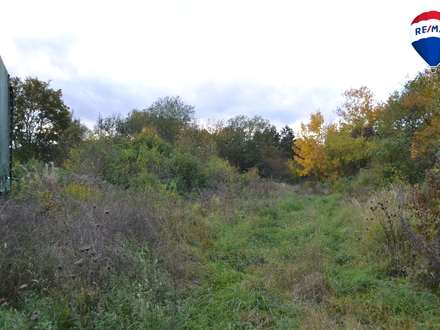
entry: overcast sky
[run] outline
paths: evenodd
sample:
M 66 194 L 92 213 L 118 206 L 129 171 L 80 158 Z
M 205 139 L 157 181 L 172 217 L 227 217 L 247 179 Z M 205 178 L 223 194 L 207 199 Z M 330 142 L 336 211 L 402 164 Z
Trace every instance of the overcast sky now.
M 125 115 L 133 109 L 146 109 L 159 97 L 179 95 L 188 104 L 195 106 L 196 117 L 206 119 L 227 119 L 237 115 L 261 116 L 279 127 L 289 125 L 297 129 L 300 121 L 307 122 L 311 112 L 321 111 L 328 120 L 334 118 L 333 110 L 341 103 L 341 94 L 350 88 L 369 87 L 379 100 L 385 101 L 389 95 L 427 66 L 411 46 L 409 38 L 409 28 L 413 19 L 422 12 L 440 9 L 440 1 L 372 0 L 366 2 L 342 0 L 273 0 L 269 1 L 247 0 L 125 0 L 121 1 L 105 0 L 13 0 L 2 3 L 0 25 L 0 54 L 10 75 L 24 78 L 28 76 L 51 82 L 51 88 L 62 89 L 64 101 L 74 112 L 74 116 L 90 126 L 95 123 L 100 112 L 105 118 L 116 112 Z

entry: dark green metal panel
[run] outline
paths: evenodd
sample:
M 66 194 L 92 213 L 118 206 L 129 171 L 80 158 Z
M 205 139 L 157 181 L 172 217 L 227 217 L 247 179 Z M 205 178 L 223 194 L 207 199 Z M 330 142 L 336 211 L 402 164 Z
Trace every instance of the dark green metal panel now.
M 12 131 L 12 92 L 9 80 L 9 75 L 0 56 L 0 195 L 8 193 L 11 189 L 11 162 L 12 158 L 11 153 Z

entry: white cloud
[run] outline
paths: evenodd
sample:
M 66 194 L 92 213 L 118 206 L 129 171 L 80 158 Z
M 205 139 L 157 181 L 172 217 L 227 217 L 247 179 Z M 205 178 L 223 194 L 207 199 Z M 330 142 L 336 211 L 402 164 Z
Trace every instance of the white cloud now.
M 36 76 L 43 80 L 52 80 L 52 88 L 62 88 L 66 101 L 84 121 L 93 122 L 100 111 L 104 115 L 148 107 L 156 98 L 168 95 L 180 95 L 186 102 L 195 106 L 197 115 L 206 118 L 226 118 L 240 114 L 261 116 L 280 126 L 284 123 L 294 125 L 319 109 L 330 119 L 343 91 L 366 85 L 383 101 L 407 80 L 426 67 L 410 44 L 408 34 L 409 26 L 413 18 L 423 11 L 438 9 L 438 1 L 426 0 L 422 3 L 372 0 L 362 4 L 346 0 L 304 2 L 287 0 L 262 1 L 238 0 L 211 1 L 201 0 L 171 0 L 157 1 L 133 0 L 116 1 L 112 0 L 41 1 L 17 0 L 5 3 L 1 9 L 5 14 L 0 22 L 0 53 L 10 74 L 14 76 Z

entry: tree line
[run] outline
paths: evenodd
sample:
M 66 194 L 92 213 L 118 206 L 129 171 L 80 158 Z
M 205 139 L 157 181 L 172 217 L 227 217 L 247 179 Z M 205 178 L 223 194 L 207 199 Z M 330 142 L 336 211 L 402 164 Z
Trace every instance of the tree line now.
M 72 166 L 81 162 L 97 169 L 99 163 L 102 170 L 97 175 L 119 184 L 128 185 L 128 182 L 121 182 L 120 178 L 129 178 L 145 170 L 151 171 L 160 177 L 170 177 L 165 172 L 178 172 L 186 187 L 192 187 L 191 180 L 198 182 L 191 170 L 208 163 L 214 157 L 224 160 L 239 172 L 256 171 L 262 176 L 290 181 L 294 178 L 289 167 L 295 153 L 292 148 L 295 143 L 294 131 L 287 125 L 279 130 L 267 120 L 259 116 L 249 117 L 241 115 L 224 121 L 214 121 L 202 122 L 197 120 L 193 106 L 189 105 L 178 96 L 168 96 L 158 99 L 147 108 L 142 110 L 132 110 L 127 115 L 113 114 L 108 117 L 99 116 L 93 129 L 89 129 L 78 120 L 74 119 L 69 107 L 64 104 L 61 90 L 50 89 L 50 82 L 43 82 L 36 78 L 28 77 L 23 80 L 16 78 L 12 79 L 15 101 L 15 122 L 14 159 L 20 163 L 25 163 L 33 159 L 44 162 L 53 162 L 57 165 Z M 176 162 L 166 170 L 166 166 L 152 166 L 153 163 L 166 164 Z M 122 167 L 131 164 L 122 175 Z M 112 171 L 114 176 L 110 179 L 107 174 Z
M 439 74 L 426 71 L 418 74 L 415 78 L 405 83 L 402 89 L 391 94 L 386 102 L 376 101 L 372 92 L 366 87 L 348 90 L 343 94 L 345 101 L 335 111 L 339 120 L 327 124 L 319 111 L 311 114 L 309 123 L 302 123 L 295 149 L 298 155 L 294 157 L 297 164 L 300 175 L 309 177 L 319 181 L 335 181 L 343 179 L 352 179 L 363 180 L 365 184 L 381 184 L 389 182 L 400 182 L 414 184 L 423 182 L 426 171 L 438 165 L 440 146 L 440 112 L 439 107 L 440 103 Z
M 259 116 L 249 117 L 241 115 L 225 120 L 202 122 L 196 118 L 194 108 L 177 96 L 168 96 L 158 99 L 146 109 L 130 111 L 126 116 L 115 114 L 108 117 L 99 116 L 92 131 L 76 120 L 62 99 L 62 91 L 50 89 L 50 82 L 43 82 L 36 78 L 12 78 L 15 108 L 14 133 L 14 159 L 22 163 L 35 159 L 60 165 L 77 163 L 98 145 L 109 154 L 101 160 L 102 166 L 122 168 L 124 162 L 133 166 L 125 169 L 127 181 L 131 172 L 140 171 L 139 166 L 153 171 L 154 157 L 172 157 L 180 171 L 191 163 L 206 164 L 213 156 L 221 159 L 241 172 L 256 170 L 260 176 L 291 182 L 304 178 L 319 182 L 335 182 L 354 180 L 364 185 L 399 181 L 412 184 L 422 182 L 427 171 L 435 166 L 439 150 L 440 113 L 439 108 L 440 94 L 438 73 L 425 71 L 406 82 L 402 89 L 391 94 L 386 102 L 376 100 L 372 91 L 365 87 L 346 90 L 342 104 L 335 111 L 339 119 L 327 124 L 321 112 L 311 113 L 309 123 L 302 123 L 297 137 L 288 125 L 279 130 L 270 121 Z M 121 162 L 117 165 L 102 161 L 111 154 Z M 138 154 L 142 148 L 148 148 L 149 156 Z M 88 165 L 99 164 L 96 159 Z

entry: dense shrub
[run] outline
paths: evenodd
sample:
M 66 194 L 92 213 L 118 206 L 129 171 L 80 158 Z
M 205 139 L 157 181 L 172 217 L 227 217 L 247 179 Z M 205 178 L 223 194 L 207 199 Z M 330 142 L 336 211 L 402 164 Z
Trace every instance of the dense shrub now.
M 186 193 L 203 186 L 205 179 L 202 172 L 200 159 L 189 154 L 173 150 L 172 146 L 164 141 L 152 130 L 146 129 L 132 138 L 112 140 L 107 139 L 90 141 L 71 151 L 69 160 L 65 164 L 65 169 L 80 175 L 90 175 L 125 188 L 132 188 L 144 190 L 151 186 L 156 187 L 163 186 L 175 189 L 182 193 Z

